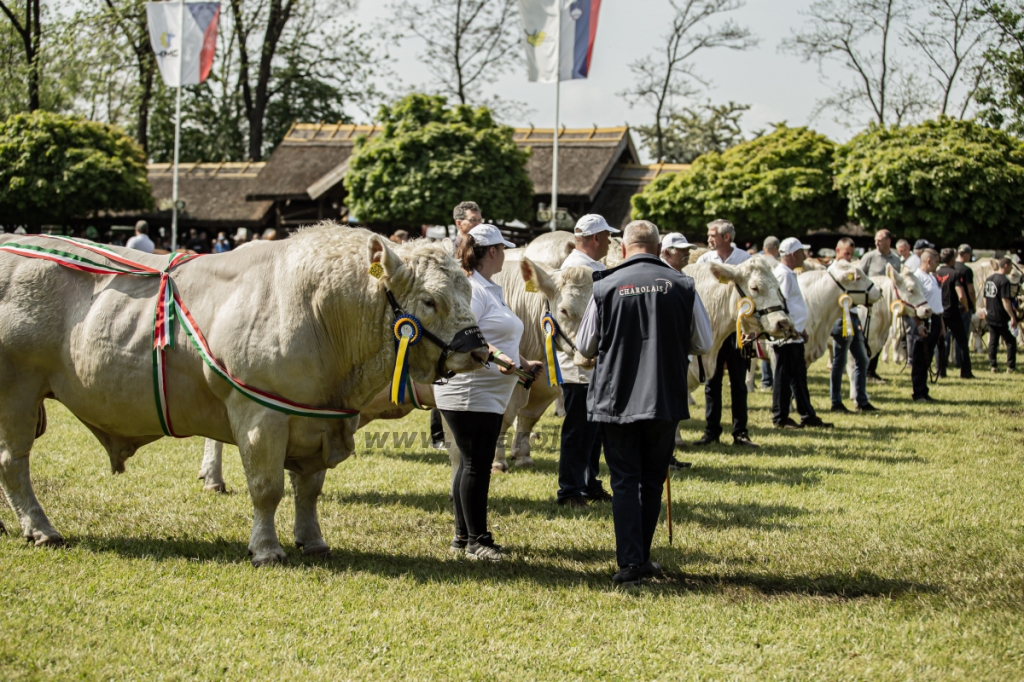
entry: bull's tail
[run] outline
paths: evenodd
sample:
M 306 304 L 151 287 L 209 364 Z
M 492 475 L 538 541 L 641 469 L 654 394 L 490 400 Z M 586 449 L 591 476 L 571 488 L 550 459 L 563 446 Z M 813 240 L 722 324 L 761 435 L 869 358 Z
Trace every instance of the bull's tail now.
M 45 407 L 45 405 L 42 401 L 39 406 L 35 436 L 36 440 L 45 434 L 47 426 L 47 417 Z

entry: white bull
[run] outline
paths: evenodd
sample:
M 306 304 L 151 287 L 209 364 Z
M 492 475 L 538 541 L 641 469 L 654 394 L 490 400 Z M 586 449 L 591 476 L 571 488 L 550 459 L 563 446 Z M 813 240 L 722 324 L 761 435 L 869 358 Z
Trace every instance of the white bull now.
M 172 270 L 174 285 L 216 357 L 246 384 L 302 404 L 331 409 L 360 409 L 389 382 L 395 358 L 394 315 L 384 292 L 389 288 L 405 310 L 441 339 L 451 339 L 460 329 L 475 326 L 467 279 L 444 247 L 422 243 L 390 249 L 386 241 L 368 231 L 325 224 L 266 246 L 195 259 Z M 49 262 L 0 252 L 0 397 L 0 483 L 27 539 L 44 546 L 63 542 L 35 498 L 29 474 L 30 447 L 44 423 L 43 399 L 58 399 L 95 434 L 107 451 L 114 473 L 124 471 L 124 461 L 140 447 L 164 435 L 154 398 L 153 330 L 158 278 L 86 274 Z M 199 435 L 238 445 L 254 507 L 254 520 L 249 548 L 254 566 L 286 559 L 276 534 L 275 514 L 283 493 L 285 468 L 290 471 L 295 494 L 295 542 L 307 555 L 330 552 L 320 530 L 316 507 L 326 468 L 335 466 L 353 453 L 355 419 L 327 419 L 290 415 L 253 402 L 208 368 L 179 325 L 167 350 L 166 399 L 175 434 Z M 426 340 L 410 349 L 410 372 L 417 381 L 430 382 L 435 378 L 440 351 Z M 443 367 L 454 372 L 474 369 L 487 355 L 482 348 L 449 356 Z M 167 258 L 113 247 L 122 256 L 152 268 L 164 268 Z M 54 249 L 54 239 L 2 236 L 0 246 L 18 242 Z M 375 280 L 367 271 L 371 263 L 380 263 L 383 276 Z M 81 248 L 64 243 L 60 248 L 76 252 Z
M 882 297 L 882 293 L 858 266 L 838 261 L 832 270 L 818 270 L 804 271 L 798 275 L 798 283 L 807 307 L 807 321 L 805 327 L 808 339 L 805 343 L 805 358 L 808 366 L 825 354 L 829 345 L 830 333 L 834 324 L 843 314 L 838 300 L 845 292 L 854 293 L 868 293 L 868 303 L 873 304 Z

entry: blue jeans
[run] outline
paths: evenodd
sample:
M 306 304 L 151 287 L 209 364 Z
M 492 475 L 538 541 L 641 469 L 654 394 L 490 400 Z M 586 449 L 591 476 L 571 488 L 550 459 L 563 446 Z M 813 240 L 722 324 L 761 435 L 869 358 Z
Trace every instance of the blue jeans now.
M 868 404 L 869 400 L 866 390 L 867 369 L 869 360 L 860 320 L 856 314 L 852 314 L 854 333 L 851 337 L 842 337 L 842 331 L 841 320 L 837 322 L 832 331 L 833 347 L 834 352 L 830 383 L 831 402 L 835 405 L 842 402 L 842 378 L 845 372 L 848 350 L 853 357 L 854 361 L 853 380 L 856 392 L 856 403 L 860 408 Z
M 773 376 L 771 364 L 768 359 L 761 359 L 761 384 L 762 388 L 769 388 L 773 386 Z

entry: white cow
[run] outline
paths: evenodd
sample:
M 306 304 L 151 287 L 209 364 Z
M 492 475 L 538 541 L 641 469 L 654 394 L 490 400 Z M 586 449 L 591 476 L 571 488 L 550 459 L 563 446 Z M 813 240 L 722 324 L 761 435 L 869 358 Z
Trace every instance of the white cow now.
M 394 314 L 385 294 L 389 289 L 402 307 L 442 340 L 453 339 L 458 331 L 475 326 L 467 280 L 445 247 L 421 242 L 395 248 L 372 232 L 325 223 L 278 243 L 195 259 L 172 270 L 173 283 L 216 358 L 247 385 L 301 404 L 329 409 L 360 409 L 389 382 L 395 360 Z M 62 543 L 34 495 L 29 474 L 30 447 L 43 426 L 43 399 L 58 399 L 95 434 L 107 451 L 114 473 L 124 471 L 124 462 L 140 447 L 164 435 L 154 398 L 153 330 L 158 278 L 88 274 L 40 260 L 0 251 L 0 407 L 0 482 L 27 538 L 42 546 Z M 247 398 L 209 368 L 178 325 L 166 354 L 166 399 L 175 434 L 200 435 L 238 445 L 255 513 L 249 548 L 254 566 L 286 560 L 274 527 L 276 511 L 283 494 L 285 469 L 290 471 L 295 494 L 295 542 L 307 554 L 328 554 L 315 510 L 327 468 L 335 466 L 353 453 L 355 420 L 296 416 L 270 409 Z M 487 356 L 477 342 L 441 361 L 439 348 L 424 340 L 410 351 L 411 376 L 422 382 L 433 381 L 440 365 L 453 372 L 474 370 Z M 12 242 L 67 250 L 96 259 L 100 257 L 65 242 L 37 237 L 1 236 L 0 245 L 9 248 Z M 163 269 L 168 258 L 115 247 L 110 249 L 150 268 Z M 383 275 L 376 280 L 367 271 L 371 263 L 379 263 Z
M 882 297 L 882 292 L 875 284 L 860 268 L 849 263 L 838 262 L 833 270 L 806 270 L 798 275 L 798 282 L 808 310 L 807 322 L 804 329 L 808 337 L 805 343 L 805 356 L 808 366 L 826 353 L 833 325 L 843 314 L 838 300 L 844 292 L 857 293 L 868 292 L 868 302 L 873 304 Z

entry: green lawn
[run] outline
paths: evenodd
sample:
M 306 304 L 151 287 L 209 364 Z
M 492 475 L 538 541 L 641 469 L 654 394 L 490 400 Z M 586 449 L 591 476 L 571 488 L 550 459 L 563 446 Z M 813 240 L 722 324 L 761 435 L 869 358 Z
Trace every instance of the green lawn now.
M 304 559 L 291 543 L 291 497 L 283 501 L 277 524 L 291 564 L 256 571 L 245 557 L 252 513 L 236 451 L 224 452 L 229 495 L 205 494 L 195 477 L 203 450 L 200 439 L 159 441 L 128 462 L 126 475 L 112 476 L 104 450 L 64 408 L 49 400 L 49 431 L 37 444 L 33 460 L 37 494 L 70 546 L 56 550 L 32 548 L 15 535 L 0 539 L 0 676 L 4 679 L 67 678 L 242 678 L 699 679 L 1021 679 L 1024 675 L 1024 457 L 1024 377 L 989 373 L 978 355 L 979 379 L 969 383 L 950 378 L 932 389 L 938 406 L 910 403 L 909 376 L 883 366 L 892 382 L 870 389 L 881 414 L 841 416 L 834 431 L 770 432 L 770 394 L 751 395 L 753 437 L 764 446 L 754 453 L 727 445 L 680 454 L 695 463 L 691 471 L 673 475 L 675 544 L 660 530 L 653 553 L 666 565 L 667 577 L 630 593 L 613 590 L 614 546 L 610 504 L 576 512 L 555 507 L 558 421 L 550 415 L 540 424 L 549 444 L 535 452 L 537 467 L 493 478 L 490 523 L 511 559 L 495 566 L 450 557 L 447 455 L 420 447 L 363 452 L 329 473 L 321 510 L 324 535 L 335 551 L 333 560 Z M 417 412 L 400 422 L 376 422 L 368 431 L 426 431 L 426 414 Z M 827 419 L 827 377 L 822 360 L 812 370 L 812 396 Z M 16 534 L 14 514 L 4 505 L 0 518 Z M 693 420 L 685 429 L 695 439 L 703 423 Z

